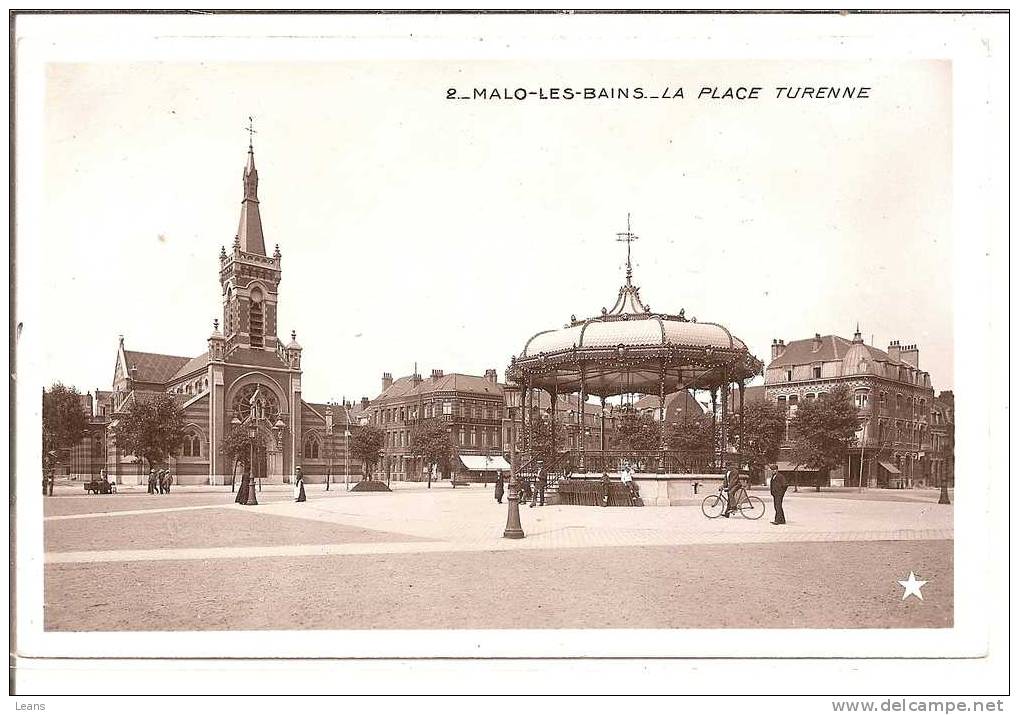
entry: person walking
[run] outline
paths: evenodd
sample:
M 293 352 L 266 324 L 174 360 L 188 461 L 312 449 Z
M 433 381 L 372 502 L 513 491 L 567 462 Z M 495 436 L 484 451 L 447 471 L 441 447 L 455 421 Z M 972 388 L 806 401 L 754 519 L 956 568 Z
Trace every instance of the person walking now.
M 242 465 L 242 474 L 240 484 L 237 491 L 234 503 L 243 504 L 246 499 L 249 478 L 248 475 L 248 468 L 246 465 Z
M 295 467 L 294 490 L 294 494 L 295 502 L 306 502 L 306 495 L 304 485 L 304 481 L 301 466 Z
M 496 475 L 495 488 L 495 498 L 497 503 L 501 504 L 504 495 L 505 487 L 503 474 L 500 470 Z
M 783 506 L 783 501 L 785 492 L 788 486 L 785 477 L 778 471 L 776 466 L 773 466 L 774 471 L 770 481 L 770 491 L 773 498 L 775 513 L 775 518 L 771 523 L 775 525 L 785 525 L 786 521 Z

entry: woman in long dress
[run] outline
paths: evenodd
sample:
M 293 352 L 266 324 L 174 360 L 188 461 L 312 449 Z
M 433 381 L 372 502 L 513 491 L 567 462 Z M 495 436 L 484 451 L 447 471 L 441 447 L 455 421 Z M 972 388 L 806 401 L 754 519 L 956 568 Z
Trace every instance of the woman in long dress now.
M 306 501 L 306 497 L 301 467 L 296 467 L 295 471 L 296 471 L 294 487 L 295 501 L 298 502 L 302 502 Z

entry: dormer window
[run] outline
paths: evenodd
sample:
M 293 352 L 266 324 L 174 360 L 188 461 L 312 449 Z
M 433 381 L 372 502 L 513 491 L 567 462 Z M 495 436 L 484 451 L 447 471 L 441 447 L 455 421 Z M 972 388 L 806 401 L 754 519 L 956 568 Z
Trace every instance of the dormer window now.
M 816 365 L 812 367 L 812 374 L 814 379 L 821 379 L 822 369 L 821 365 Z

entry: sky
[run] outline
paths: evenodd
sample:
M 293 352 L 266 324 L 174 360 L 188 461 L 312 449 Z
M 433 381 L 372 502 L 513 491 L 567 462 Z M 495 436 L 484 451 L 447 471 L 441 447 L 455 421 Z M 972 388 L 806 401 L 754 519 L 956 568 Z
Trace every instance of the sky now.
M 614 240 L 632 216 L 634 279 L 650 308 L 723 324 L 767 363 L 772 339 L 796 340 L 820 333 L 851 337 L 858 322 L 866 341 L 884 349 L 891 340 L 920 345 L 920 368 L 930 371 L 936 391 L 953 386 L 951 68 L 944 62 L 383 61 L 323 63 L 51 63 L 46 71 L 41 274 L 18 274 L 37 304 L 45 338 L 41 374 L 85 390 L 110 389 L 119 334 L 127 349 L 190 356 L 202 353 L 221 307 L 217 254 L 232 243 L 238 222 L 250 115 L 254 117 L 260 205 L 267 250 L 278 244 L 283 256 L 278 333 L 287 338 L 293 329 L 304 349 L 303 395 L 312 402 L 376 396 L 383 371 L 401 375 L 438 369 L 476 374 L 505 368 L 531 335 L 611 306 L 624 276 L 625 246 Z M 499 101 L 447 100 L 448 88 L 684 87 L 683 100 Z M 775 86 L 870 86 L 867 100 L 775 100 Z M 700 86 L 762 86 L 762 100 L 697 100 Z

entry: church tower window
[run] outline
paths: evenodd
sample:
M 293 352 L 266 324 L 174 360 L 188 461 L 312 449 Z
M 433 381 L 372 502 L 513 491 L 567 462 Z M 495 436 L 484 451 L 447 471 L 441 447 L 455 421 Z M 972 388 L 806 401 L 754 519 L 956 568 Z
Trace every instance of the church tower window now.
M 264 346 L 264 317 L 263 294 L 257 287 L 252 290 L 250 295 L 249 324 L 250 346 L 260 348 Z

